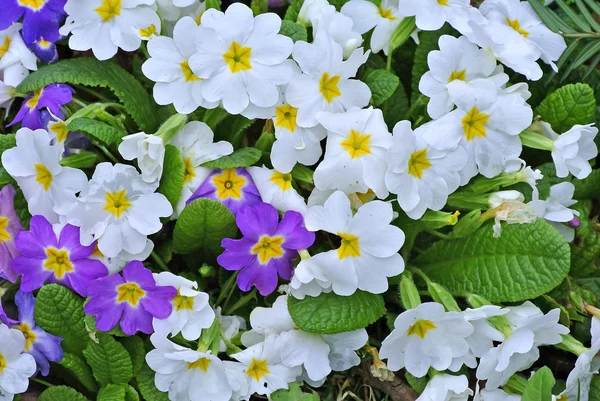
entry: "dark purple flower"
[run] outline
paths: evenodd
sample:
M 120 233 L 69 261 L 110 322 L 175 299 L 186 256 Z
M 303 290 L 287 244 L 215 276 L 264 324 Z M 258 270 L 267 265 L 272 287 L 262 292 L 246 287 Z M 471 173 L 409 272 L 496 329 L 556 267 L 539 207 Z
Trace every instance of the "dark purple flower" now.
M 59 28 L 66 16 L 64 9 L 66 0 L 0 0 L 0 31 L 6 29 L 23 17 L 23 30 L 22 34 L 25 42 L 32 43 L 42 38 L 53 43 L 60 38 Z
M 280 222 L 277 210 L 271 205 L 267 203 L 260 203 L 252 207 L 244 207 L 238 211 L 236 222 L 243 235 L 242 240 L 223 239 L 221 245 L 226 250 L 217 259 L 218 263 L 227 270 L 240 270 L 236 280 L 241 291 L 249 291 L 252 286 L 256 286 L 262 296 L 270 295 L 276 288 L 278 283 L 278 275 L 287 280 L 291 278 L 293 271 L 292 260 L 298 256 L 297 250 L 305 249 L 312 245 L 316 234 L 307 230 L 303 225 L 303 218 L 300 213 L 293 211 L 287 211 Z
M 110 331 L 119 321 L 123 332 L 129 335 L 135 335 L 138 330 L 147 334 L 153 333 L 152 318 L 164 319 L 168 318 L 172 311 L 171 301 L 177 296 L 177 289 L 170 286 L 157 286 L 151 271 L 145 268 L 141 261 L 132 261 L 127 264 L 121 274 L 116 274 L 95 280 L 89 284 L 88 291 L 91 298 L 84 307 L 85 312 L 96 317 L 96 327 L 102 331 Z
M 83 246 L 80 242 L 80 228 L 69 224 L 65 225 L 59 235 L 55 234 L 52 226 L 45 217 L 38 215 L 32 217 L 30 224 L 30 231 L 22 231 L 16 236 L 15 243 L 17 248 L 21 255 L 15 258 L 10 265 L 18 273 L 22 275 L 21 284 L 21 291 L 30 292 L 43 286 L 46 282 L 59 284 L 71 289 L 83 297 L 88 295 L 86 289 L 89 282 L 107 275 L 108 271 L 102 262 L 90 258 L 96 245 Z
M 41 89 L 37 90 L 26 98 L 23 102 L 14 120 L 8 126 L 21 122 L 22 127 L 26 127 L 34 130 L 43 128 L 41 117 L 41 110 L 47 108 L 57 117 L 64 119 L 64 115 L 59 107 L 70 102 L 71 102 L 74 91 L 70 86 L 63 84 L 52 84 Z
M 55 63 L 58 59 L 58 53 L 57 48 L 55 42 L 48 41 L 43 38 L 41 38 L 33 42 L 28 42 L 26 43 L 28 47 L 36 56 L 39 59 L 45 64 Z
M 574 217 L 573 219 L 568 222 L 568 224 L 572 227 L 576 228 L 580 226 L 581 225 L 581 221 L 578 218 Z
M 62 338 L 49 334 L 36 325 L 34 317 L 35 299 L 31 293 L 18 291 L 15 297 L 15 302 L 19 310 L 18 321 L 10 327 L 20 331 L 24 334 L 26 340 L 25 351 L 33 356 L 37 364 L 37 367 L 43 376 L 47 376 L 50 369 L 50 361 L 55 362 L 60 362 L 63 358 L 63 351 L 61 347 Z
M 14 240 L 18 233 L 23 230 L 20 220 L 15 211 L 14 206 L 14 199 L 16 192 L 12 185 L 5 185 L 0 192 L 0 277 L 8 280 L 14 283 L 18 279 L 18 274 L 11 267 L 12 260 L 19 255 Z
M 186 203 L 187 204 L 198 198 L 207 198 L 219 201 L 229 208 L 229 209 L 235 216 L 243 206 L 252 206 L 262 201 L 259 192 L 247 171 L 243 168 L 216 170 L 209 175 L 206 179 L 194 193 Z

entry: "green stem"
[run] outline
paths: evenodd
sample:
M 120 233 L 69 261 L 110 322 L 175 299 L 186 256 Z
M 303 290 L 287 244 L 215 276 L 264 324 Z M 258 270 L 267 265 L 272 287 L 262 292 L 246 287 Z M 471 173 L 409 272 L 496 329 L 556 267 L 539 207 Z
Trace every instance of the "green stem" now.
M 104 95 L 99 92 L 82 85 L 77 85 L 77 90 L 79 90 L 87 93 L 103 101 L 107 101 L 110 99 Z
M 392 59 L 392 51 L 388 51 L 388 54 L 386 64 L 386 69 L 387 71 L 391 71 Z
M 87 107 L 87 104 L 80 100 L 75 98 L 72 98 L 72 102 L 73 102 L 82 107 L 83 109 L 83 107 Z
M 427 228 L 426 227 L 425 231 L 437 237 L 442 239 L 449 240 L 453 239 L 452 236 L 445 234 L 439 232 L 433 229 Z
M 165 263 L 160 257 L 160 256 L 153 251 L 151 254 L 151 256 L 154 260 L 160 269 L 164 271 L 170 271 L 168 267 Z
M 222 328 L 221 327 L 220 332 L 221 338 L 224 342 L 226 346 L 228 351 L 231 350 L 233 354 L 234 353 L 237 353 L 242 351 L 238 346 L 234 344 L 226 337 L 224 332 Z
M 47 387 L 54 387 L 55 385 L 48 382 L 44 380 L 38 378 L 32 377 L 31 376 L 30 380 L 37 383 L 41 384 Z
M 430 283 L 430 279 L 419 269 L 415 267 L 409 267 L 410 271 L 414 273 L 421 277 L 426 283 Z
M 566 38 L 593 38 L 600 39 L 600 33 L 562 33 L 562 36 Z
M 103 145 L 95 145 L 114 163 L 119 163 L 118 159 Z
M 509 390 L 510 393 L 519 394 L 519 395 L 523 394 L 524 391 L 527 385 L 527 380 L 524 378 L 520 376 L 515 374 L 515 375 L 511 376 L 508 381 L 503 387 L 505 390 Z

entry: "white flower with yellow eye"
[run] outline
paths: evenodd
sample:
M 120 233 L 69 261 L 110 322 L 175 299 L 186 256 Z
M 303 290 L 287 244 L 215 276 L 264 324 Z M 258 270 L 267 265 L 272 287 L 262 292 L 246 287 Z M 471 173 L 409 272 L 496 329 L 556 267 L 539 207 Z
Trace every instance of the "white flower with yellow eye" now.
M 173 212 L 171 204 L 162 194 L 154 193 L 157 187 L 157 183 L 151 184 L 144 182 L 135 167 L 122 164 L 113 165 L 105 162 L 97 165 L 93 175 L 87 186 L 81 191 L 78 201 L 67 217 L 68 223 L 81 227 L 80 235 L 81 243 L 86 246 L 98 239 L 98 247 L 100 252 L 107 257 L 113 257 L 119 254 L 123 250 L 131 254 L 138 254 L 144 251 L 147 245 L 147 236 L 157 232 L 163 227 L 159 218 L 170 216 Z
M 367 0 L 351 0 L 343 5 L 341 9 L 341 13 L 351 18 L 354 22 L 353 29 L 359 33 L 363 34 L 375 28 L 372 33 L 370 44 L 371 49 L 374 53 L 383 50 L 387 56 L 389 49 L 391 36 L 403 17 L 399 13 L 398 6 L 399 0 L 382 0 L 380 7 Z
M 178 203 L 175 209 L 173 217 L 177 217 L 183 209 L 187 201 L 213 170 L 200 166 L 204 163 L 218 159 L 223 156 L 233 153 L 233 147 L 228 141 L 222 141 L 214 142 L 214 134 L 208 125 L 203 122 L 193 121 L 186 124 L 169 142 L 179 150 L 184 161 L 185 172 L 184 179 L 184 183 Z
M 170 316 L 166 319 L 153 318 L 153 326 L 156 333 L 165 335 L 169 334 L 173 337 L 180 333 L 186 340 L 191 341 L 197 340 L 200 337 L 202 330 L 211 326 L 215 318 L 215 313 L 208 303 L 210 297 L 206 293 L 197 291 L 197 283 L 175 275 L 169 272 L 162 272 L 154 275 L 157 285 L 164 286 L 171 286 L 177 289 L 177 295 L 171 302 L 173 308 Z
M 312 19 L 313 31 L 314 39 L 323 33 L 328 34 L 337 43 L 343 48 L 343 58 L 346 59 L 351 56 L 354 51 L 361 45 L 363 41 L 362 37 L 353 27 L 354 23 L 352 19 L 345 15 L 337 11 L 333 5 L 329 5 L 320 12 L 318 16 Z
M 111 275 L 122 271 L 126 264 L 131 261 L 137 260 L 144 262 L 150 255 L 154 248 L 154 244 L 149 238 L 143 251 L 137 254 L 131 254 L 123 250 L 118 255 L 111 257 L 106 256 L 98 249 L 97 242 L 94 251 L 90 257 L 90 259 L 100 260 L 108 270 L 110 276 Z M 66 217 L 64 217 L 65 221 Z
M 21 128 L 16 135 L 16 147 L 7 150 L 2 153 L 2 165 L 11 176 L 16 180 L 24 195 L 31 215 L 42 215 L 52 223 L 59 223 L 59 215 L 64 215 L 77 201 L 75 194 L 83 189 L 86 185 L 87 177 L 82 171 L 69 167 L 62 167 L 59 162 L 63 149 L 60 145 L 51 145 L 51 140 L 47 131 L 41 129 L 33 131 L 27 128 Z
M 399 121 L 393 129 L 393 142 L 386 155 L 387 169 L 385 176 L 385 184 L 390 192 L 398 195 L 398 203 L 411 219 L 421 218 L 427 209 L 440 210 L 445 206 L 449 194 L 453 193 L 458 187 L 461 181 L 460 172 L 467 164 L 468 158 L 466 151 L 459 147 L 449 150 L 438 150 L 429 146 L 423 138 L 423 132 L 427 130 L 426 126 L 419 127 L 413 132 L 409 121 Z M 436 125 L 434 120 L 430 125 Z
M 477 8 L 472 7 L 469 0 L 420 0 L 418 1 L 402 1 L 399 8 L 400 12 L 403 16 L 415 16 L 417 28 L 426 31 L 434 31 L 440 29 L 446 21 L 454 28 L 463 34 L 471 32 L 470 21 L 475 21 L 480 22 L 484 20 Z
M 382 110 L 370 108 L 366 109 L 360 109 L 354 108 L 344 113 L 334 113 L 322 112 L 317 115 L 318 122 L 327 129 L 328 133 L 326 151 L 324 159 L 317 167 L 314 174 L 315 186 L 321 190 L 334 189 L 346 192 L 356 192 L 365 193 L 370 189 L 381 199 L 387 198 L 388 192 L 384 180 L 386 165 L 385 155 L 392 142 L 392 137 L 384 120 Z
M 302 70 L 302 74 L 294 76 L 288 85 L 286 91 L 286 102 L 297 109 L 296 121 L 299 126 L 306 127 L 312 127 L 318 124 L 316 116 L 319 111 L 326 111 L 334 113 L 340 113 L 348 110 L 353 107 L 363 107 L 367 105 L 371 97 L 371 91 L 366 84 L 354 78 L 359 67 L 366 62 L 369 52 L 363 52 L 362 48 L 356 49 L 347 60 L 343 62 L 343 48 L 328 34 L 324 31 L 311 43 L 296 41 L 292 55 Z
M 33 356 L 24 352 L 26 345 L 26 340 L 22 332 L 15 329 L 11 329 L 0 321 L 0 400 L 12 401 L 14 395 L 26 392 L 29 385 L 29 378 L 36 373 L 36 362 Z
M 303 214 L 307 208 L 303 197 L 292 187 L 292 177 L 291 173 L 282 173 L 276 170 L 272 170 L 265 167 L 248 167 L 247 170 L 255 184 L 259 192 L 263 202 L 269 203 L 281 212 L 292 210 Z
M 231 114 L 239 114 L 251 104 L 261 107 L 272 107 L 278 102 L 280 95 L 278 87 L 288 83 L 292 75 L 292 68 L 287 60 L 293 48 L 292 39 L 279 34 L 281 23 L 280 17 L 273 13 L 260 14 L 254 18 L 250 8 L 241 3 L 233 3 L 224 13 L 214 9 L 207 10 L 202 17 L 202 23 L 193 38 L 195 53 L 189 60 L 189 65 L 196 76 L 204 80 L 200 90 L 205 99 L 212 102 L 221 101 L 224 108 Z
M 303 2 L 298 14 L 297 22 L 302 24 L 308 27 L 310 27 L 312 23 L 311 21 L 318 18 L 321 12 L 331 4 L 326 0 L 307 0 Z
M 452 363 L 453 358 L 458 358 L 468 353 L 469 346 L 466 340 L 473 332 L 473 326 L 458 312 L 446 312 L 441 304 L 428 302 L 399 314 L 394 323 L 394 329 L 383 342 L 379 354 L 382 359 L 387 359 L 388 368 L 393 371 L 403 368 L 416 377 L 422 377 L 426 375 L 430 367 L 440 371 L 446 370 Z
M 0 32 L 0 71 L 4 71 L 5 77 L 10 76 L 15 77 L 20 75 L 24 79 L 28 74 L 30 69 L 33 71 L 37 70 L 37 58 L 29 49 L 22 38 L 21 33 L 22 23 L 14 23 L 12 26 Z
M 160 105 L 173 104 L 177 112 L 183 114 L 189 114 L 199 107 L 214 108 L 219 104 L 215 102 L 207 102 L 203 97 L 201 92 L 202 80 L 193 73 L 189 65 L 189 59 L 194 53 L 194 47 L 189 38 L 198 30 L 198 24 L 190 17 L 184 17 L 176 23 L 172 38 L 162 36 L 154 37 L 149 41 L 147 46 L 150 57 L 142 66 L 142 71 L 146 77 L 155 82 L 153 93 L 155 101 Z
M 469 383 L 467 378 L 465 375 L 457 376 L 440 373 L 431 378 L 423 391 L 416 401 L 466 401 L 474 393 L 469 387 Z
M 64 8 L 68 16 L 64 25 L 59 29 L 60 34 L 66 36 L 70 33 L 69 46 L 72 50 L 86 51 L 91 49 L 97 59 L 106 60 L 114 56 L 119 48 L 129 52 L 137 50 L 140 46 L 143 38 L 148 38 L 161 30 L 161 22 L 159 17 L 152 7 L 156 0 L 68 0 Z

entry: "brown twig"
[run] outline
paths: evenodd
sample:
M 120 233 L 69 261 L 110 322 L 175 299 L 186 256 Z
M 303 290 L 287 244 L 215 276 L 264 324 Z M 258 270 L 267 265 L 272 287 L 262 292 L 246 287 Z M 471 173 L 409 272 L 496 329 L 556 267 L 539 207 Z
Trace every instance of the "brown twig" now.
M 389 395 L 389 399 L 393 401 L 414 401 L 418 398 L 418 394 L 406 383 L 397 375 L 395 376 L 393 381 L 382 381 L 378 378 L 374 377 L 371 373 L 367 362 L 362 364 L 359 369 L 359 373 L 366 384 Z

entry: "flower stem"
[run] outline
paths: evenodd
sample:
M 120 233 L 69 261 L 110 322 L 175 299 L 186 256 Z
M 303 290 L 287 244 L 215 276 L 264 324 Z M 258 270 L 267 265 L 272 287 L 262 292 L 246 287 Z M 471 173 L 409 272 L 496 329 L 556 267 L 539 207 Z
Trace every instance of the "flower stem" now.
M 152 257 L 160 269 L 164 271 L 170 271 L 168 267 L 165 263 L 160 257 L 160 256 L 153 251 L 151 254 Z
M 103 145 L 95 145 L 114 163 L 119 163 L 119 162 L 115 156 Z
M 38 378 L 32 377 L 31 376 L 30 380 L 39 384 L 41 384 L 47 387 L 54 387 L 55 385 L 48 382 L 44 380 Z
M 425 231 L 437 237 L 442 239 L 449 240 L 453 239 L 452 236 L 445 234 L 439 232 L 433 229 L 427 228 L 425 228 Z

